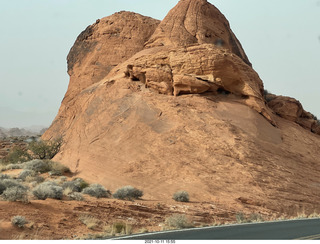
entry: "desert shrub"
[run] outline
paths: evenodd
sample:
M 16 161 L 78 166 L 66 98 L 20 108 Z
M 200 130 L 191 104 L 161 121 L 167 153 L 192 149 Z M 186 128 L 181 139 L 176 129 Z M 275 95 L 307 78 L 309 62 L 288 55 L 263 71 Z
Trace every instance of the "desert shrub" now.
M 239 223 L 243 223 L 247 222 L 247 219 L 244 213 L 243 212 L 239 212 L 237 213 L 236 214 L 236 222 Z
M 14 226 L 18 226 L 19 228 L 23 228 L 24 226 L 27 222 L 26 218 L 22 216 L 14 216 L 11 220 L 12 225 Z
M 27 188 L 25 188 L 14 186 L 15 187 L 10 187 L 5 190 L 2 195 L 3 199 L 7 201 L 17 201 L 28 202 L 28 192 Z
M 43 161 L 45 160 L 34 159 L 34 160 L 24 163 L 24 167 L 23 168 L 27 170 L 31 170 L 37 172 L 44 173 L 50 171 L 50 167 L 48 163 L 49 162 Z
M 59 152 L 62 142 L 62 138 L 57 139 L 48 141 L 42 140 L 38 141 L 34 141 L 30 143 L 28 148 L 32 153 L 34 158 L 43 159 L 51 159 Z
M 6 186 L 4 185 L 2 181 L 0 181 L 0 195 L 6 190 Z
M 6 174 L 1 174 L 0 172 L 0 180 L 8 179 L 12 179 L 10 178 L 12 177 Z
M 89 229 L 93 229 L 98 225 L 99 221 L 99 220 L 92 216 L 90 215 L 84 214 L 80 216 L 79 219 L 82 223 L 86 225 Z
M 143 196 L 143 192 L 140 190 L 131 186 L 126 186 L 116 190 L 116 191 L 113 195 L 114 198 L 125 200 L 124 199 L 130 200 L 134 199 L 138 199 Z
M 48 198 L 58 199 L 62 199 L 63 195 L 63 188 L 57 185 L 56 183 L 48 181 L 49 182 L 44 182 L 35 187 L 33 191 L 32 192 L 33 194 L 37 199 L 44 200 Z
M 132 226 L 126 223 L 120 222 L 115 222 L 117 223 L 113 223 L 112 228 L 112 234 L 124 234 L 128 235 L 132 234 Z
M 20 163 L 28 161 L 32 159 L 31 155 L 24 149 L 20 147 L 15 147 L 11 149 L 8 155 L 4 158 L 4 162 L 8 164 L 13 164 Z
M 33 177 L 37 175 L 37 173 L 35 171 L 31 170 L 26 169 L 28 170 L 24 170 L 19 174 L 18 178 L 24 181 L 25 181 L 27 177 Z
M 10 179 L 5 179 L 1 181 L 5 186 L 7 188 L 13 187 L 26 188 L 27 190 L 27 187 L 26 187 L 19 182 L 22 180 Z
M 70 181 L 64 182 L 62 185 L 63 189 L 69 188 L 72 189 L 73 192 L 80 192 L 85 188 L 89 186 L 89 184 L 82 179 L 81 178 L 77 178 Z
M 244 223 L 259 222 L 263 222 L 264 220 L 262 216 L 260 214 L 256 213 L 252 213 L 248 216 L 246 216 L 243 212 L 239 212 L 237 213 L 236 214 L 236 219 L 237 223 Z
M 169 229 L 175 229 L 190 228 L 194 226 L 189 222 L 187 217 L 185 215 L 181 214 L 175 214 L 171 216 L 167 218 L 166 217 L 165 224 L 168 228 L 169 226 Z
M 82 190 L 82 193 L 85 194 L 98 198 L 107 198 L 111 196 L 111 192 L 110 191 L 105 189 L 102 185 L 98 184 L 92 184 Z
M 263 222 L 264 220 L 262 216 L 260 214 L 256 213 L 251 213 L 249 217 L 249 222 Z
M 53 176 L 60 176 L 64 174 L 62 173 L 69 173 L 71 172 L 69 168 L 62 164 L 58 162 L 53 161 L 49 161 L 48 164 L 49 164 L 50 170 L 49 174 Z
M 9 164 L 6 166 L 6 170 L 21 169 L 23 168 L 23 164 L 17 164 L 19 163 L 15 164 Z
M 73 192 L 69 194 L 68 193 L 68 198 L 69 200 L 78 201 L 83 201 L 84 199 L 83 195 L 81 193 L 77 192 Z
M 41 183 L 45 181 L 45 178 L 41 177 L 43 176 L 37 175 L 33 175 L 35 176 L 27 176 L 24 181 L 27 182 L 33 182 L 36 186 L 36 184 Z
M 189 202 L 189 196 L 188 192 L 184 191 L 179 191 L 175 193 L 174 192 L 173 198 L 175 201 L 182 202 Z
M 68 178 L 66 176 L 62 176 L 58 179 L 62 182 L 66 182 Z

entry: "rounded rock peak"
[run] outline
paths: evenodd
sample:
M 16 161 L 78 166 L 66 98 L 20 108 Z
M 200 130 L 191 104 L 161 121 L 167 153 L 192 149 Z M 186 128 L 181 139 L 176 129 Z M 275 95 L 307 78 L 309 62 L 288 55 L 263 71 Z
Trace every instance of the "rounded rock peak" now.
M 202 44 L 207 43 L 228 49 L 242 59 L 246 63 L 251 66 L 251 64 L 240 43 L 232 31 L 228 21 L 222 13 L 213 5 L 206 0 L 180 0 L 178 4 L 171 10 L 157 28 L 156 30 L 149 40 L 145 44 L 146 47 L 164 46 L 187 46 L 197 44 Z

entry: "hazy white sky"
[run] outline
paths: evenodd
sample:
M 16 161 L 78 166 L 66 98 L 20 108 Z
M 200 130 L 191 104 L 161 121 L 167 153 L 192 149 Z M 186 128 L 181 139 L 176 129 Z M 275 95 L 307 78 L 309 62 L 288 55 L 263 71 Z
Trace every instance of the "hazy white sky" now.
M 57 113 L 61 102 L 68 86 L 69 78 L 67 74 L 66 57 L 78 34 L 97 19 L 110 15 L 118 11 L 125 10 L 137 12 L 144 15 L 159 19 L 163 19 L 169 10 L 177 4 L 178 0 L 116 0 L 0 0 L 0 11 L 1 34 L 0 43 L 0 127 L 21 127 L 33 125 L 42 125 L 49 126 Z M 320 117 L 319 97 L 320 93 L 320 0 L 270 0 L 266 1 L 248 0 L 208 0 L 213 4 L 227 17 L 233 30 L 242 44 L 253 66 L 264 82 L 265 88 L 274 93 L 294 97 L 301 101 L 305 109 Z

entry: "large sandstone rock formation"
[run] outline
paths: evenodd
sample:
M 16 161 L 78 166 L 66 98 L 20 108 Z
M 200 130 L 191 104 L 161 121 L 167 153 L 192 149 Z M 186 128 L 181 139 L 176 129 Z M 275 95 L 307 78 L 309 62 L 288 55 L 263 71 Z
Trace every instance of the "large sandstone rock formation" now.
M 61 151 L 55 158 L 69 166 L 75 173 L 91 182 L 100 182 L 111 190 L 130 184 L 144 190 L 146 199 L 168 200 L 176 190 L 187 190 L 194 201 L 213 201 L 242 208 L 249 205 L 259 211 L 295 211 L 302 207 L 311 211 L 319 207 L 320 194 L 319 165 L 320 137 L 304 129 L 288 116 L 279 117 L 279 106 L 270 104 L 276 113 L 269 108 L 263 96 L 263 83 L 252 67 L 242 47 L 230 28 L 227 20 L 217 9 L 205 0 L 181 0 L 162 22 L 133 13 L 121 12 L 96 22 L 79 36 L 68 57 L 70 80 L 68 91 L 57 116 L 42 138 L 47 139 L 62 135 L 65 141 Z

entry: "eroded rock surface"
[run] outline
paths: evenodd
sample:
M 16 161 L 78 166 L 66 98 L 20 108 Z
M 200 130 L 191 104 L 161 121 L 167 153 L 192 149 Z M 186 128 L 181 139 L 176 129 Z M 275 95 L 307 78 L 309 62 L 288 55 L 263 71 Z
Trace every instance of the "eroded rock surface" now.
M 297 123 L 306 129 L 320 135 L 320 122 L 310 113 L 304 110 L 303 107 L 299 101 L 295 99 L 290 97 L 280 96 L 273 96 L 273 98 L 268 102 L 268 106 L 278 115 L 286 119 Z
M 98 20 L 93 24 L 87 27 L 78 37 L 67 58 L 68 64 L 68 73 L 70 76 L 70 84 L 65 99 L 72 99 L 84 89 L 93 84 L 99 81 L 107 75 L 113 68 L 144 48 L 144 44 L 154 32 L 160 21 L 131 12 L 123 11 Z
M 261 210 L 277 211 L 303 209 L 314 210 L 314 203 L 320 202 L 319 177 L 320 140 L 318 135 L 309 132 L 298 125 L 295 116 L 305 117 L 298 104 L 290 105 L 289 111 L 284 111 L 286 119 L 279 117 L 268 107 L 263 95 L 263 83 L 254 70 L 225 18 L 217 9 L 205 0 L 181 0 L 162 22 L 131 13 L 124 12 L 100 20 L 79 37 L 69 56 L 70 85 L 57 117 L 42 138 L 47 139 L 62 135 L 64 140 L 62 151 L 54 158 L 69 166 L 74 173 L 90 182 L 99 182 L 112 191 L 124 185 L 132 185 L 145 191 L 144 198 L 159 201 L 172 198 L 172 194 L 178 190 L 186 190 L 195 201 L 219 202 L 224 206 L 242 209 L 251 204 Z M 135 38 L 121 39 L 123 32 L 113 32 L 112 25 L 130 29 Z M 275 103 L 273 107 L 280 115 L 283 108 Z M 137 33 L 130 24 L 138 23 Z M 103 25 L 106 29 L 106 33 L 99 28 Z M 91 45 L 91 40 L 97 44 Z

